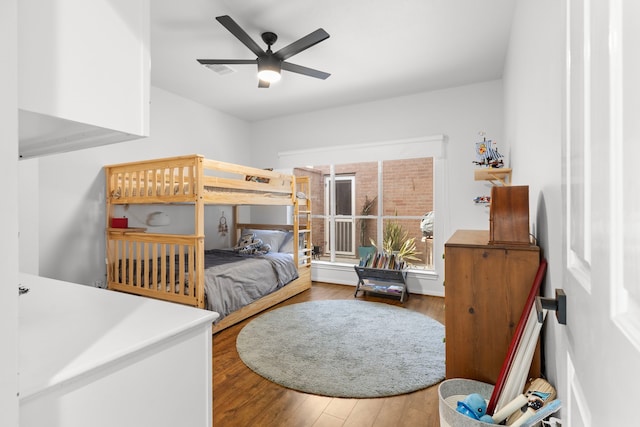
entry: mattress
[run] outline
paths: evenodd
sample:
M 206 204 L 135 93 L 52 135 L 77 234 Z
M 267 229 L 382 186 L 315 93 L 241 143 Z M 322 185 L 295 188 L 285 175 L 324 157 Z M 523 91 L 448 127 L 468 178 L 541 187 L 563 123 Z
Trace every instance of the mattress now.
M 220 314 L 218 320 L 254 301 L 281 288 L 298 277 L 298 272 L 291 255 L 286 253 L 272 252 L 262 255 L 243 255 L 227 250 L 215 250 L 205 250 L 205 288 L 207 304 L 206 308 Z

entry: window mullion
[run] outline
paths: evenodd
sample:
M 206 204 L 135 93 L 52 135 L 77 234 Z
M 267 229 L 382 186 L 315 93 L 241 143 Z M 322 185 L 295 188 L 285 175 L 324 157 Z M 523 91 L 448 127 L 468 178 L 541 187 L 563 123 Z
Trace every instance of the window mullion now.
M 382 248 L 383 224 L 383 211 L 384 207 L 383 202 L 383 161 L 378 159 L 378 176 L 377 209 L 377 233 L 376 239 L 378 248 Z
M 336 203 L 335 180 L 335 168 L 334 164 L 330 164 L 330 184 L 329 188 L 330 192 L 330 198 L 329 221 L 329 230 L 330 254 L 330 258 L 331 262 L 336 262 L 335 247 L 336 227 L 335 223 L 336 211 Z

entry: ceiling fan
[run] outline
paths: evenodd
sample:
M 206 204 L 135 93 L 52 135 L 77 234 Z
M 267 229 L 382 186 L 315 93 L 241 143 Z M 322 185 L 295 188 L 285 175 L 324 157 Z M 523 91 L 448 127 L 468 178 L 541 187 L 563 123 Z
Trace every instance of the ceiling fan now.
M 266 51 L 261 48 L 229 15 L 215 17 L 220 23 L 255 54 L 257 58 L 252 60 L 234 59 L 198 59 L 197 61 L 205 66 L 225 64 L 257 64 L 258 70 L 259 88 L 268 88 L 271 83 L 280 80 L 281 70 L 284 70 L 321 79 L 327 79 L 331 74 L 324 72 L 285 61 L 290 57 L 303 51 L 328 38 L 329 34 L 322 28 L 318 29 L 274 53 L 270 48 L 277 41 L 277 35 L 272 32 L 262 32 L 262 39 L 267 45 Z

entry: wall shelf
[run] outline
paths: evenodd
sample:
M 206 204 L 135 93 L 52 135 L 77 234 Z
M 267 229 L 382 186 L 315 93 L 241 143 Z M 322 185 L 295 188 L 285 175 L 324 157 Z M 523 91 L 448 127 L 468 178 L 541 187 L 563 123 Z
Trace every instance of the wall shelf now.
M 474 171 L 474 179 L 477 181 L 489 181 L 495 185 L 501 185 L 506 186 L 511 184 L 511 178 L 512 168 L 481 168 Z

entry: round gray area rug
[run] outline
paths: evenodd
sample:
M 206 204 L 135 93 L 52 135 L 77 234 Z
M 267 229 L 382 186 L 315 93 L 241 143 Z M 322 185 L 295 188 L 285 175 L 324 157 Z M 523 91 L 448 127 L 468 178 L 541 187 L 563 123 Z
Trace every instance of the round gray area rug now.
M 238 335 L 236 344 L 241 360 L 251 369 L 260 375 L 285 387 L 309 393 L 335 397 L 367 398 L 397 395 L 423 389 L 444 379 L 444 326 L 435 320 L 416 312 L 387 304 L 354 300 L 323 300 L 289 305 L 263 314 L 246 325 Z

